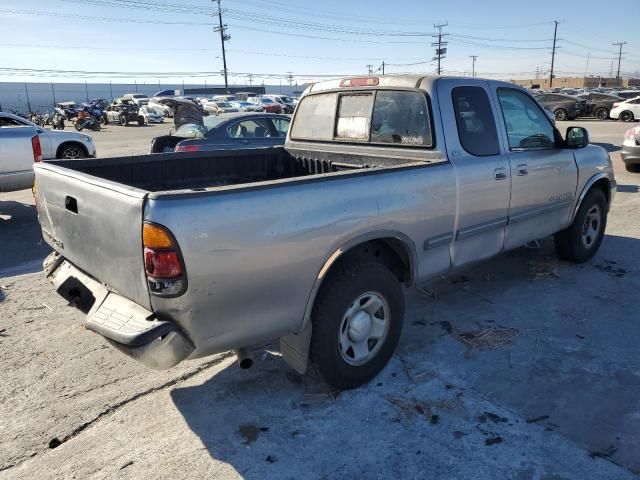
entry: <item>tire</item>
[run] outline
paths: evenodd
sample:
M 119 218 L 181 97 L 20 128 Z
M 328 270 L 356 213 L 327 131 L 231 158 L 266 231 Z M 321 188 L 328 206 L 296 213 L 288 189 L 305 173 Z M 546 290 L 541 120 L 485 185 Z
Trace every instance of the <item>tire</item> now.
M 102 115 L 100 118 L 100 123 L 102 126 L 106 126 L 108 123 L 108 119 L 106 115 Z
M 625 164 L 625 167 L 626 171 L 633 173 L 640 173 L 640 164 Z
M 594 116 L 599 119 L 602 120 L 607 120 L 609 117 L 609 110 L 605 107 L 600 107 L 594 112 Z
M 97 132 L 99 132 L 101 129 L 101 127 L 99 123 L 97 122 L 92 126 L 91 130 Z
M 146 121 L 144 116 L 139 116 L 137 121 L 139 126 L 143 126 L 147 125 L 147 121 Z
M 567 110 L 561 108 L 554 111 L 555 120 L 560 121 L 564 121 L 568 119 L 568 114 Z
M 83 127 L 81 125 L 82 122 L 75 122 L 74 126 L 77 131 L 82 131 L 83 129 Z
M 372 260 L 348 261 L 336 265 L 325 281 L 314 304 L 312 315 L 311 359 L 327 382 L 334 387 L 341 390 L 355 388 L 375 377 L 384 367 L 393 355 L 402 331 L 404 319 L 404 295 L 399 281 L 393 273 L 383 265 Z M 377 321 L 373 328 L 380 332 L 380 336 L 374 337 L 370 328 L 372 315 Z M 379 305 L 377 311 L 366 311 L 359 306 L 371 304 L 372 309 Z
M 121 115 L 123 116 L 120 116 L 120 125 L 123 126 L 127 126 L 129 122 L 128 121 L 127 117 L 125 115 Z
M 555 234 L 554 241 L 557 255 L 560 259 L 582 264 L 593 257 L 599 248 L 604 236 L 606 226 L 608 205 L 604 194 L 599 188 L 593 188 L 587 194 L 581 204 L 572 224 L 566 229 Z
M 57 158 L 62 159 L 75 159 L 86 158 L 86 153 L 83 148 L 79 145 L 75 144 L 71 144 L 63 147 L 58 153 Z
M 626 122 L 631 122 L 634 120 L 634 116 L 632 112 L 630 111 L 624 111 L 620 113 L 619 118 L 621 121 Z

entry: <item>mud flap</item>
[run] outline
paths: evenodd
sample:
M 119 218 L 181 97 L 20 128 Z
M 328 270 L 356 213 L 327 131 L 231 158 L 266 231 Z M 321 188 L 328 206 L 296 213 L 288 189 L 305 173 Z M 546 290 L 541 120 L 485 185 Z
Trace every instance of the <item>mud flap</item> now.
M 280 338 L 280 350 L 283 357 L 287 364 L 300 374 L 304 374 L 308 367 L 309 353 L 312 330 L 311 322 L 307 322 L 305 329 L 295 334 L 291 334 Z

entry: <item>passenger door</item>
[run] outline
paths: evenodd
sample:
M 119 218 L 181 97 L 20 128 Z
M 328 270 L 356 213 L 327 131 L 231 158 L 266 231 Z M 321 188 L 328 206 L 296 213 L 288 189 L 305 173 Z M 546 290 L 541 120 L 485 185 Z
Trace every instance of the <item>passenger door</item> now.
M 507 223 L 511 180 L 508 160 L 498 134 L 496 110 L 487 82 L 478 80 L 439 80 L 437 84 L 438 96 L 446 137 L 447 154 L 456 171 L 458 194 L 458 211 L 455 238 L 451 252 L 452 266 L 456 267 L 497 254 L 503 249 L 505 227 Z
M 563 146 L 562 139 L 551 121 L 537 103 L 526 93 L 519 89 L 504 87 L 492 82 L 493 90 L 500 108 L 502 118 L 500 130 L 508 147 L 508 158 L 512 173 L 511 199 L 505 241 L 505 249 L 511 249 L 524 244 L 529 241 L 549 235 L 566 227 L 569 221 L 577 184 L 577 168 L 572 150 Z

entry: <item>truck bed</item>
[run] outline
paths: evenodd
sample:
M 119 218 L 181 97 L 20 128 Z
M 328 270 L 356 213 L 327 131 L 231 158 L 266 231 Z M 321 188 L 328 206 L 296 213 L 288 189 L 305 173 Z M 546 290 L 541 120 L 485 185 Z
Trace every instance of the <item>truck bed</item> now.
M 149 192 L 180 190 L 198 190 L 259 182 L 279 180 L 319 174 L 326 174 L 349 170 L 359 170 L 380 167 L 400 166 L 416 162 L 412 159 L 390 159 L 357 154 L 350 155 L 300 151 L 292 154 L 283 147 L 207 152 L 193 152 L 158 154 L 127 157 L 69 161 L 54 161 L 48 163 Z

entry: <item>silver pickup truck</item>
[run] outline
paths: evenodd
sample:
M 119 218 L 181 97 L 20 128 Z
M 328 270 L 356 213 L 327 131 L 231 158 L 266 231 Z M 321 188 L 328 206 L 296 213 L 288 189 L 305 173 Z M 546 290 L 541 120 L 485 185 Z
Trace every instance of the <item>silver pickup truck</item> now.
M 393 355 L 404 323 L 404 288 L 421 284 L 539 238 L 554 235 L 559 257 L 574 262 L 585 262 L 596 253 L 604 235 L 608 211 L 616 185 L 608 153 L 589 143 L 586 129 L 571 126 L 563 137 L 538 103 L 526 91 L 514 85 L 491 80 L 407 75 L 341 79 L 317 83 L 307 88 L 296 109 L 284 147 L 38 163 L 35 168 L 39 216 L 44 237 L 56 252 L 45 261 L 45 272 L 59 293 L 87 314 L 86 327 L 108 339 L 118 349 L 153 368 L 168 368 L 183 360 L 236 348 L 241 366 L 251 365 L 250 350 L 279 339 L 284 360 L 303 373 L 310 358 L 329 383 L 339 388 L 354 388 L 375 376 Z

